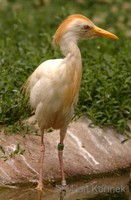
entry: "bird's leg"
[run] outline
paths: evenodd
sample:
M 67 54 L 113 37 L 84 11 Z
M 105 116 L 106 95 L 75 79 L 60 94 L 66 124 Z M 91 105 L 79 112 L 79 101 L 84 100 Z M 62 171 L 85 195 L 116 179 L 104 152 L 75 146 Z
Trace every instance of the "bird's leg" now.
M 60 165 L 61 176 L 62 180 L 62 186 L 65 186 L 66 184 L 64 172 L 63 158 L 63 154 L 64 144 L 63 143 L 59 143 L 58 146 L 58 153 Z
M 43 168 L 44 154 L 44 149 L 45 151 L 44 144 L 44 130 L 42 130 L 41 133 L 41 140 L 40 155 L 40 166 L 39 179 L 38 184 L 36 188 L 36 189 L 41 190 L 43 189 L 43 180 L 42 182 L 43 178 Z
M 60 132 L 60 143 L 58 145 L 58 153 L 60 165 L 61 176 L 62 180 L 62 186 L 66 186 L 66 182 L 64 172 L 63 156 L 64 144 L 63 142 L 67 128 L 66 130 L 64 129 L 63 128 Z

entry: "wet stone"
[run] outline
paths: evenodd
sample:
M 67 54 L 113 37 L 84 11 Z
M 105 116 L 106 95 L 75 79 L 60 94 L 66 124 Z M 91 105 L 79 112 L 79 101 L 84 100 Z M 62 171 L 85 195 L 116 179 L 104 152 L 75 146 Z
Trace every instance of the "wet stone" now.
M 90 122 L 88 119 L 82 118 L 77 121 L 71 123 L 68 129 L 64 144 L 64 154 L 65 174 L 68 179 L 75 177 L 98 174 L 102 173 L 106 173 L 120 169 L 123 169 L 131 166 L 131 140 L 124 143 L 120 143 L 125 139 L 125 136 L 117 133 L 113 130 L 108 128 L 102 129 L 96 126 L 92 128 L 89 126 Z M 10 135 L 0 134 L 0 146 L 2 146 L 7 156 L 17 148 L 19 143 L 20 150 L 25 150 L 22 155 L 21 153 L 8 159 L 5 161 L 1 157 L 0 162 L 0 181 L 1 185 L 8 184 L 17 183 L 21 183 L 36 182 L 38 178 L 39 172 L 39 166 L 40 144 L 40 136 L 33 134 L 29 134 L 24 137 L 23 138 L 22 134 L 16 135 Z M 49 181 L 52 179 L 56 180 L 56 179 L 60 178 L 59 161 L 58 159 L 57 146 L 59 142 L 59 131 L 53 131 L 45 134 L 45 148 L 46 148 L 44 164 L 44 179 Z M 26 122 L 27 124 L 31 124 L 35 117 L 30 117 Z M 4 156 L 4 152 L 0 151 L 0 156 Z M 34 131 L 37 127 L 37 125 L 34 125 Z

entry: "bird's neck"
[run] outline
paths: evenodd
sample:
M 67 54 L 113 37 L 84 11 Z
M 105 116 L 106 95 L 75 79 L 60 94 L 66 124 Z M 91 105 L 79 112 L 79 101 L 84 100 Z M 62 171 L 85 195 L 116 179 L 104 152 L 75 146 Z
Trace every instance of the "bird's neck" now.
M 73 74 L 78 73 L 79 75 L 79 82 L 78 80 L 79 84 L 81 80 L 82 68 L 81 54 L 78 46 L 76 41 L 75 40 L 73 41 L 72 39 L 70 40 L 63 39 L 61 43 L 60 42 L 60 47 L 62 51 L 65 56 L 65 61 L 68 69 L 69 67 L 71 72 L 72 69 L 72 73 L 75 73 Z
M 69 39 L 70 38 L 63 38 L 60 44 L 60 48 L 63 54 L 66 56 L 69 54 L 70 54 L 78 59 L 75 60 L 82 62 L 81 61 L 81 56 L 80 51 L 78 47 L 77 42 L 76 40 L 73 40 L 73 38 Z
M 66 65 L 66 73 L 67 75 L 66 80 L 67 90 L 65 93 L 65 111 L 66 109 L 68 110 L 72 104 L 76 105 L 78 93 L 79 91 L 82 74 L 82 66 L 80 50 L 79 49 L 76 42 L 72 40 L 68 41 L 64 40 L 61 41 L 60 47 L 62 51 L 65 56 L 65 58 L 63 61 Z

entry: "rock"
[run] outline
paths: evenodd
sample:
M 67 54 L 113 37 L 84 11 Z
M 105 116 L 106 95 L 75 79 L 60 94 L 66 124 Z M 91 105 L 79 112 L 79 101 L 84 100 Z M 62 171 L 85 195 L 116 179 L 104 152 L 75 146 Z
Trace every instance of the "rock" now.
M 124 143 L 120 143 L 125 139 L 125 136 L 117 133 L 113 130 L 108 128 L 102 129 L 96 126 L 93 128 L 89 126 L 90 120 L 82 118 L 77 121 L 71 123 L 68 129 L 67 134 L 65 140 L 64 159 L 65 167 L 65 173 L 68 178 L 75 176 L 104 173 L 106 173 L 131 166 L 131 139 Z M 39 172 L 39 166 L 40 136 L 32 134 L 33 135 L 27 135 L 24 137 L 21 135 L 10 135 L 0 134 L 0 144 L 8 155 L 16 149 L 16 145 L 19 144 L 20 148 L 26 150 L 22 155 L 20 154 L 5 161 L 1 158 L 0 161 L 0 184 L 6 184 L 31 182 L 35 182 L 38 178 Z M 59 163 L 57 152 L 57 145 L 59 141 L 59 131 L 54 131 L 45 134 L 45 149 L 46 147 L 44 166 L 44 179 L 49 180 L 52 178 L 60 178 Z M 33 120 L 35 119 L 31 117 L 26 123 L 30 124 Z M 0 151 L 0 156 L 4 155 Z M 33 127 L 36 129 L 36 126 Z

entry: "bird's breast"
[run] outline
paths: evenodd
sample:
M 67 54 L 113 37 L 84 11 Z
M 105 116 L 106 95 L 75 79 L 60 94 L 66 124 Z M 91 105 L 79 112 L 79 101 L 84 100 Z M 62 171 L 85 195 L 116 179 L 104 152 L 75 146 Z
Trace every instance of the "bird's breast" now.
M 67 79 L 66 84 L 64 88 L 63 95 L 64 93 L 64 112 L 66 112 L 71 106 L 71 105 L 75 103 L 76 98 L 77 98 L 80 86 L 81 78 L 81 74 L 82 74 L 81 70 L 81 66 L 77 65 L 73 66 L 69 67 L 71 68 L 67 68 Z

